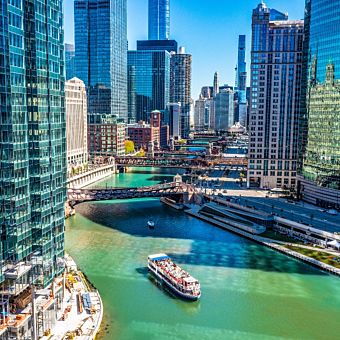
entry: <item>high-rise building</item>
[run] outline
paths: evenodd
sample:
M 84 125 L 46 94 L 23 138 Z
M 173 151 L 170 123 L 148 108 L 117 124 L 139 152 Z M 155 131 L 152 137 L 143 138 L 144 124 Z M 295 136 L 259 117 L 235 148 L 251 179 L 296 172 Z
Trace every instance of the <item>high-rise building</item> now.
M 213 89 L 213 96 L 216 96 L 219 92 L 219 79 L 218 72 L 215 72 L 214 76 Z
M 113 116 L 111 114 L 107 115 L 103 114 L 92 114 L 88 116 L 88 148 L 89 152 L 93 157 L 100 156 L 121 156 L 125 154 L 126 125 L 122 122 L 118 120 Z
M 65 43 L 65 64 L 66 76 L 66 80 L 72 79 L 72 78 L 76 76 L 75 71 L 75 49 L 73 44 L 71 44 Z
M 169 39 L 170 35 L 170 0 L 149 0 L 148 13 L 148 21 L 149 19 L 148 28 L 149 33 L 148 36 L 149 40 L 165 40 Z
M 215 130 L 220 131 L 227 131 L 234 123 L 234 92 L 229 89 L 222 89 L 214 98 L 214 121 L 215 119 L 214 126 Z
M 181 122 L 181 103 L 170 103 L 168 106 L 168 113 L 169 119 L 168 117 L 169 123 L 170 132 L 170 137 L 174 139 L 175 140 L 179 140 L 181 135 L 181 130 L 180 126 Z
M 307 90 L 305 110 L 300 128 L 302 136 L 301 141 L 303 156 L 303 164 L 301 174 L 299 178 L 301 195 L 304 200 L 327 208 L 331 207 L 340 208 L 340 0 L 330 2 L 318 0 L 306 0 L 305 30 L 306 34 L 304 59 L 308 65 L 306 69 L 308 74 L 306 86 Z
M 159 110 L 162 115 L 162 121 L 164 121 L 166 110 L 170 97 L 170 54 L 166 51 L 152 51 L 142 50 L 140 51 L 128 51 L 128 75 L 129 83 L 128 94 L 129 98 L 128 102 L 131 103 L 135 102 L 135 113 L 131 112 L 131 117 L 134 117 L 134 122 L 142 120 L 148 122 L 150 119 L 150 113 L 154 110 Z
M 185 53 L 185 49 L 181 47 L 178 54 L 172 54 L 171 58 L 170 79 L 170 103 L 181 103 L 181 137 L 186 139 L 189 135 L 190 129 L 190 121 L 191 99 L 191 74 L 192 56 Z
M 247 79 L 246 64 L 245 58 L 246 50 L 246 35 L 239 35 L 238 51 L 238 55 L 237 74 L 236 79 L 237 101 L 237 114 L 238 120 L 242 126 L 246 126 L 247 114 L 246 86 Z
M 66 124 L 67 146 L 67 153 L 68 169 L 76 166 L 83 165 L 88 161 L 87 128 L 87 100 L 85 84 L 77 78 L 73 78 L 65 83 L 65 98 Z
M 204 98 L 201 94 L 199 99 L 195 101 L 194 116 L 194 130 L 197 131 L 202 131 L 207 130 L 212 127 L 210 126 L 211 118 L 210 116 L 212 103 L 213 103 L 213 100 L 209 98 L 210 99 Z
M 292 189 L 296 187 L 296 178 L 298 154 L 298 125 L 301 112 L 301 104 L 302 55 L 304 34 L 304 23 L 300 20 L 288 20 L 288 15 L 269 8 L 262 2 L 253 12 L 252 22 L 251 97 L 249 126 L 250 134 L 249 157 L 248 185 L 270 188 L 283 188 Z
M 178 51 L 178 44 L 176 40 L 138 40 L 137 43 L 137 50 L 139 51 L 143 50 L 154 51 L 167 51 L 170 53 L 172 52 L 177 53 Z
M 99 114 L 112 115 L 127 122 L 128 114 L 127 91 L 127 0 L 75 0 L 74 5 L 75 39 L 75 53 L 76 75 L 79 79 L 83 80 L 87 88 L 88 100 L 88 112 L 95 115 Z
M 64 255 L 64 203 L 66 199 L 66 150 L 64 92 L 64 47 L 62 1 L 58 0 L 46 2 L 43 6 L 40 1 L 32 0 L 28 2 L 20 1 L 0 1 L 0 96 L 1 100 L 0 111 L 0 181 L 1 193 L 0 208 L 1 232 L 0 255 L 1 262 L 0 279 L 0 294 L 3 317 L 9 313 L 3 309 L 8 307 L 9 300 L 14 301 L 31 283 L 45 288 L 55 276 L 62 273 L 63 267 L 61 259 Z

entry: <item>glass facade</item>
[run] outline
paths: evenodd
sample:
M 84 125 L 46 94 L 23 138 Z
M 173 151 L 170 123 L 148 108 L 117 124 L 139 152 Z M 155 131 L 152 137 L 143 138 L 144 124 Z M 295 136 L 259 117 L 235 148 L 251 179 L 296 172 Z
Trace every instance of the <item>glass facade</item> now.
M 306 128 L 304 132 L 306 136 L 306 144 L 303 161 L 302 175 L 305 181 L 309 181 L 318 187 L 333 190 L 333 199 L 331 193 L 326 190 L 322 196 L 321 191 L 316 203 L 340 207 L 340 99 L 340 1 L 308 0 L 306 4 L 306 16 L 308 20 L 308 45 L 305 50 L 308 55 L 308 81 L 306 107 Z
M 45 287 L 52 279 L 63 270 L 58 259 L 64 255 L 64 203 L 66 199 L 66 147 L 64 97 L 64 68 L 63 17 L 61 0 L 39 1 L 8 0 L 0 2 L 0 21 L 1 25 L 0 40 L 0 148 L 1 226 L 1 257 L 8 263 L 15 263 L 32 259 L 33 254 L 38 265 L 34 282 Z
M 65 43 L 65 62 L 66 76 L 66 80 L 69 80 L 75 77 L 75 52 L 74 45 Z
M 136 111 L 130 113 L 131 117 L 131 121 L 137 121 L 141 120 L 149 122 L 150 114 L 153 110 L 159 110 L 164 118 L 166 109 L 169 102 L 170 94 L 170 54 L 166 51 L 128 51 L 128 70 L 129 86 L 128 90 L 130 109 Z
M 75 0 L 74 4 L 75 32 L 75 50 L 76 76 L 80 79 L 84 81 L 88 91 L 88 108 L 89 114 L 111 114 L 120 119 L 127 120 L 128 116 L 127 89 L 127 5 L 126 0 Z
M 177 53 L 178 49 L 178 45 L 177 41 L 173 40 L 138 40 L 137 43 L 137 50 L 151 50 L 164 51 L 168 51 L 169 53 L 173 52 Z
M 181 121 L 180 125 L 181 129 L 181 138 L 188 138 L 190 131 L 190 122 L 191 100 L 191 88 L 192 56 L 189 54 L 184 53 L 180 52 L 182 53 L 171 55 L 170 82 L 170 103 L 181 103 Z
M 165 40 L 169 39 L 170 35 L 170 0 L 149 0 L 149 6 L 148 15 L 149 21 L 148 26 L 149 32 L 148 36 L 149 40 Z

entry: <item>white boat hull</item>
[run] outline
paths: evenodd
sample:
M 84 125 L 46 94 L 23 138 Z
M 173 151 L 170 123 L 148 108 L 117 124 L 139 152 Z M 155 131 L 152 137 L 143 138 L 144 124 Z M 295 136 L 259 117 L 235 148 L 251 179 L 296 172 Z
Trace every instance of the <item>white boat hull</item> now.
M 197 301 L 201 296 L 201 294 L 197 296 L 196 296 L 189 294 L 184 293 L 179 290 L 169 282 L 158 272 L 149 264 L 148 267 L 149 271 L 157 278 L 175 293 L 182 298 L 193 301 Z

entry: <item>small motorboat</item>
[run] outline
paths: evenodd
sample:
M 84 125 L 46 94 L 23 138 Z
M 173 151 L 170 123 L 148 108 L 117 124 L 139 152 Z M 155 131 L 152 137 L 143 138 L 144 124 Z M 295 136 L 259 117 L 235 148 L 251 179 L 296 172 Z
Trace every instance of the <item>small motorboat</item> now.
M 150 229 L 154 229 L 155 227 L 155 222 L 152 220 L 148 220 L 147 225 L 149 228 Z

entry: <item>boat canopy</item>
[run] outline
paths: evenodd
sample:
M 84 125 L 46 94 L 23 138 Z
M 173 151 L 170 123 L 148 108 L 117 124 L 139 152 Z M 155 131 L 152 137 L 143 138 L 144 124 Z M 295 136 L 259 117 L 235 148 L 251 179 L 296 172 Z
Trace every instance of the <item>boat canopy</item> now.
M 153 261 L 158 261 L 162 260 L 169 259 L 169 256 L 165 254 L 152 254 L 154 255 L 149 255 L 148 258 Z

